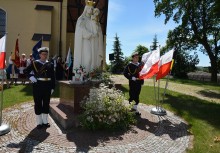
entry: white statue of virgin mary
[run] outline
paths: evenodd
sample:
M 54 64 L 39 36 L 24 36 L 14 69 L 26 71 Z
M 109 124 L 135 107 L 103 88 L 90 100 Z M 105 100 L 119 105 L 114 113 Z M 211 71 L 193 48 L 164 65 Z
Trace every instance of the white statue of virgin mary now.
M 93 13 L 92 17 L 91 15 L 92 23 L 92 32 L 95 33 L 93 34 L 98 36 L 92 38 L 92 68 L 95 69 L 102 69 L 103 63 L 103 54 L 104 56 L 103 49 L 103 36 L 100 21 L 99 23 L 99 18 L 100 10 L 98 8 L 94 8 Z
M 97 36 L 97 34 L 94 34 L 92 30 L 92 23 L 91 16 L 93 12 L 95 2 L 88 0 L 85 1 L 86 5 L 82 14 L 78 19 L 76 25 L 75 33 L 74 52 L 74 60 L 73 71 L 81 66 L 85 67 L 85 69 L 86 73 L 87 73 L 92 70 L 92 68 L 91 64 L 93 60 L 92 57 L 92 38 Z

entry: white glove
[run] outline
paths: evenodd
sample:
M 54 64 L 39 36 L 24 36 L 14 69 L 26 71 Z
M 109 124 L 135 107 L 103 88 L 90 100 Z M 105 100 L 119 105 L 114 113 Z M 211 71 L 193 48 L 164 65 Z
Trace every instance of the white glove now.
M 137 80 L 136 77 L 132 77 L 132 80 L 135 81 Z
M 37 81 L 37 79 L 33 76 L 32 75 L 29 79 L 32 83 L 36 83 Z
M 54 90 L 55 89 L 51 89 L 51 96 L 53 94 Z

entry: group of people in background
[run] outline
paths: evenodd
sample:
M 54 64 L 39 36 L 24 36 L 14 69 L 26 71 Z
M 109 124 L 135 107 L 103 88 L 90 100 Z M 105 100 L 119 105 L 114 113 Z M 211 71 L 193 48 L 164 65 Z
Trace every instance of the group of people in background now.
M 8 63 L 8 65 L 5 71 L 6 75 L 5 79 L 7 84 L 8 89 L 10 86 L 11 85 L 15 84 L 16 86 L 18 79 L 20 80 L 22 84 L 26 84 L 25 83 L 27 80 L 26 76 L 23 72 L 24 69 L 34 60 L 32 56 L 32 55 L 31 53 L 28 59 L 27 59 L 25 54 L 22 54 L 20 58 L 20 60 L 19 64 L 15 64 L 13 60 L 12 61 L 12 56 L 9 56 Z M 10 80 L 10 84 L 9 82 Z
M 30 83 L 29 79 L 27 77 L 24 73 L 23 70 L 31 64 L 34 59 L 31 53 L 27 59 L 26 54 L 23 53 L 20 57 L 20 63 L 16 65 L 12 59 L 12 56 L 10 56 L 9 57 L 8 61 L 8 65 L 6 65 L 6 69 L 2 70 L 0 70 L 0 80 L 2 80 L 3 78 L 7 85 L 7 88 L 11 88 L 9 87 L 14 84 L 17 85 L 18 81 L 22 83 L 20 84 Z M 55 77 L 56 75 L 56 80 L 71 80 L 72 76 L 72 64 L 68 69 L 67 67 L 61 56 L 56 57 L 58 58 L 51 58 L 51 63 L 52 61 L 54 65 Z M 11 54 L 12 55 L 12 52 Z
M 66 60 L 63 60 L 61 56 L 58 56 L 54 61 L 55 72 L 56 80 L 70 80 L 72 79 L 72 75 L 73 71 L 72 73 L 73 66 L 73 62 L 70 63 L 72 63 L 70 67 L 67 67 L 66 62 Z M 72 58 L 71 60 L 73 60 Z

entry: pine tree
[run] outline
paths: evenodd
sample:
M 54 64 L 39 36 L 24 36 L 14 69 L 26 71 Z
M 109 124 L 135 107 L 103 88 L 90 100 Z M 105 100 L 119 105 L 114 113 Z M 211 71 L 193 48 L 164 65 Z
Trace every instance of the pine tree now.
M 151 51 L 153 51 L 157 49 L 158 46 L 157 43 L 158 45 L 157 36 L 155 33 L 155 36 L 153 40 L 153 45 L 151 47 Z
M 114 59 L 112 63 L 111 73 L 112 71 L 112 73 L 116 73 L 118 74 L 123 72 L 124 68 L 124 61 L 123 52 L 121 50 L 121 44 L 119 40 L 119 38 L 116 33 L 115 40 L 113 46 Z

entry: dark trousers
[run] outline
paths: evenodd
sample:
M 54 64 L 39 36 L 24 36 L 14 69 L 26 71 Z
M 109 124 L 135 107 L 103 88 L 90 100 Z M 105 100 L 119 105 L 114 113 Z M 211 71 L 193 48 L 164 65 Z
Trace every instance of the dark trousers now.
M 141 87 L 142 85 L 140 81 L 135 81 L 129 80 L 129 95 L 130 99 L 129 97 L 129 102 L 132 102 L 134 100 L 136 104 L 137 106 L 139 102 L 139 96 L 141 91 Z
M 40 115 L 41 113 L 48 114 L 49 112 L 49 106 L 51 93 L 50 82 L 48 81 L 39 81 L 38 79 L 38 82 L 33 84 L 33 96 L 35 105 L 34 107 L 35 113 L 36 115 Z

